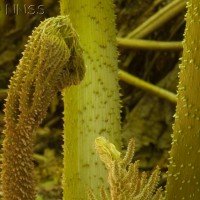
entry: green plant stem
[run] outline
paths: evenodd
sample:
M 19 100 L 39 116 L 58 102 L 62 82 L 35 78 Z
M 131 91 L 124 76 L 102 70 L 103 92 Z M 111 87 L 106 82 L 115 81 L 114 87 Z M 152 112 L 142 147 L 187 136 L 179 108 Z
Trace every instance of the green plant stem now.
M 175 0 L 160 10 L 143 23 L 142 24 L 127 35 L 127 38 L 143 38 L 152 32 L 156 29 L 161 26 L 166 22 L 171 19 L 175 16 L 181 11 L 185 8 L 186 2 L 185 0 Z
M 175 94 L 164 89 L 147 82 L 132 75 L 122 70 L 121 70 L 118 72 L 120 80 L 122 80 L 132 85 L 142 89 L 150 93 L 155 94 L 155 95 L 168 100 L 171 102 L 175 103 L 177 102 L 177 98 Z
M 118 45 L 121 47 L 129 48 L 134 49 L 154 50 L 178 50 L 178 51 L 182 50 L 182 43 L 180 42 L 174 42 L 176 41 L 171 42 L 155 41 L 151 40 L 133 39 L 121 38 L 117 38 Z
M 186 25 L 183 44 L 183 51 L 182 64 L 180 65 L 177 106 L 176 108 L 175 121 L 172 142 L 172 148 L 170 154 L 170 162 L 168 175 L 166 199 L 169 200 L 199 200 L 200 196 L 200 164 L 199 160 L 200 156 L 200 106 L 199 102 L 200 88 L 200 56 L 199 58 L 200 40 L 199 32 L 200 28 L 200 4 L 199 0 L 189 0 L 187 4 Z
M 102 185 L 106 185 L 107 179 L 107 174 L 105 168 L 96 156 L 94 146 L 94 141 L 96 137 L 103 135 L 110 139 L 113 143 L 119 147 L 120 135 L 120 105 L 117 66 L 117 58 L 115 22 L 113 6 L 112 0 L 105 1 L 93 0 L 73 0 L 67 1 L 61 0 L 61 14 L 69 14 L 72 23 L 79 35 L 82 46 L 84 50 L 84 58 L 86 66 L 86 74 L 84 80 L 79 87 L 75 87 L 66 89 L 63 94 L 65 108 L 64 115 L 64 173 L 63 178 L 64 200 L 72 199 L 87 200 L 87 192 L 91 187 L 94 193 L 99 193 L 99 189 Z

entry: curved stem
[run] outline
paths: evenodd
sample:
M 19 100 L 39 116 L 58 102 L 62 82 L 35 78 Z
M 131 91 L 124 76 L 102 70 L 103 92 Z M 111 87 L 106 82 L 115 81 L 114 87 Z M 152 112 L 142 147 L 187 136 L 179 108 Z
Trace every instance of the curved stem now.
M 70 86 L 74 84 L 78 84 L 83 78 L 85 69 L 82 57 L 82 51 L 79 45 L 78 38 L 67 16 L 61 16 L 54 18 L 50 18 L 41 23 L 33 32 L 30 38 L 16 71 L 11 79 L 5 107 L 5 138 L 3 144 L 2 173 L 2 187 L 4 200 L 15 200 L 19 199 L 24 200 L 35 200 L 35 183 L 33 171 L 33 165 L 32 161 L 33 157 L 33 152 L 34 132 L 46 115 L 47 109 L 50 103 L 58 91 L 62 89 L 66 86 Z

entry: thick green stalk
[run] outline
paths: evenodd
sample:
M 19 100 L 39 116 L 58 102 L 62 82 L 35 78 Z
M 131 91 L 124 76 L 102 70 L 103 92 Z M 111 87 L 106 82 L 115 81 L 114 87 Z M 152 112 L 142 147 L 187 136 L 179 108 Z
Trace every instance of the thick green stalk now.
M 105 169 L 95 152 L 94 145 L 95 138 L 103 135 L 119 147 L 120 133 L 120 109 L 119 92 L 117 68 L 117 58 L 115 20 L 112 0 L 74 0 L 64 1 L 61 1 L 61 13 L 70 15 L 72 23 L 79 35 L 81 44 L 84 51 L 84 58 L 86 66 L 86 74 L 84 80 L 79 87 L 73 87 L 64 91 L 64 102 L 65 106 L 64 119 L 65 123 L 64 134 L 64 176 L 63 180 L 64 196 L 64 200 L 72 199 L 87 200 L 87 190 L 92 188 L 95 194 L 99 194 L 99 187 L 107 182 L 107 174 Z
M 200 124 L 200 106 L 199 102 L 200 94 L 200 59 L 199 55 L 200 43 L 200 38 L 199 34 L 200 26 L 200 4 L 199 0 L 189 0 L 187 6 L 185 37 L 183 44 L 183 54 L 182 63 L 180 67 L 178 93 L 178 98 L 175 119 L 173 139 L 169 169 L 166 200 L 199 200 L 200 198 Z

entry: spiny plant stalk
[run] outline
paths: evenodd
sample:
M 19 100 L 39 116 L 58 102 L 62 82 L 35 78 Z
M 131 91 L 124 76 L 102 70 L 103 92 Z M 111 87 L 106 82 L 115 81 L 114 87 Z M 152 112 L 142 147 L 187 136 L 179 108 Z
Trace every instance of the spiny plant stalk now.
M 133 138 L 129 143 L 126 154 L 125 154 L 124 158 L 121 157 L 121 153 L 117 150 L 115 146 L 103 137 L 98 137 L 95 141 L 95 146 L 100 158 L 104 163 L 108 171 L 108 181 L 110 188 L 110 195 L 107 194 L 104 188 L 101 189 L 100 195 L 102 200 L 159 200 L 163 200 L 162 190 L 161 188 L 157 189 L 157 187 L 159 180 L 160 172 L 158 167 L 154 170 L 149 178 L 148 177 L 146 172 L 139 173 L 138 165 L 139 167 L 139 161 L 134 162 L 136 163 L 131 163 L 132 158 L 134 154 L 135 148 L 135 144 Z M 97 200 L 97 199 L 92 191 L 89 191 L 88 196 L 90 200 Z
M 119 147 L 120 145 L 120 104 L 118 78 L 116 36 L 114 9 L 114 5 L 112 0 L 61 0 L 61 14 L 69 14 L 74 27 L 79 35 L 84 51 L 84 59 L 87 69 L 84 79 L 79 86 L 64 89 L 64 103 L 65 107 L 64 116 L 64 171 L 63 178 L 64 200 L 72 199 L 87 200 L 87 192 L 90 187 L 94 192 L 98 192 L 100 188 L 101 184 L 106 185 L 107 172 L 101 161 L 97 159 L 94 148 L 94 139 L 102 135 L 106 136 L 112 142 Z
M 32 157 L 33 153 L 34 132 L 46 115 L 48 106 L 58 91 L 62 90 L 65 87 L 78 84 L 83 79 L 85 70 L 84 63 L 82 56 L 82 50 L 80 46 L 78 37 L 67 16 L 59 16 L 54 18 L 50 18 L 44 21 L 33 31 L 16 71 L 10 81 L 9 91 L 5 106 L 5 138 L 3 144 L 2 184 L 4 200 L 34 200 L 35 198 L 34 178 Z
M 183 44 L 183 51 L 182 62 L 180 66 L 177 104 L 175 118 L 172 147 L 170 154 L 170 162 L 168 176 L 166 198 L 170 200 L 200 200 L 200 127 L 200 105 L 199 101 L 200 97 L 200 58 L 199 54 L 200 44 L 200 38 L 199 34 L 200 26 L 200 0 L 189 0 L 187 4 L 186 25 Z

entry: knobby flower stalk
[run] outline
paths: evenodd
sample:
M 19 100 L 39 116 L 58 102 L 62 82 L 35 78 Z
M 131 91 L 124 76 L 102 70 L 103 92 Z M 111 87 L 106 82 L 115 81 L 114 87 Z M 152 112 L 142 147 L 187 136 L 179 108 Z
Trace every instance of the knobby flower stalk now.
M 134 162 L 136 163 L 131 163 L 132 158 L 134 154 L 135 148 L 135 144 L 133 138 L 129 143 L 127 151 L 124 157 L 121 157 L 121 153 L 117 150 L 113 144 L 108 141 L 103 137 L 98 137 L 95 141 L 95 146 L 100 158 L 104 163 L 108 171 L 108 181 L 110 188 L 110 195 L 108 195 L 103 187 L 102 187 L 100 192 L 101 200 L 126 200 L 124 199 L 131 200 L 163 200 L 162 188 L 157 188 L 160 176 L 160 171 L 158 167 L 153 171 L 149 178 L 146 172 L 140 173 L 138 168 L 139 166 L 139 161 Z M 90 200 L 97 200 L 97 199 L 91 190 L 88 194 Z
M 5 106 L 5 138 L 3 144 L 2 177 L 2 187 L 4 200 L 15 200 L 19 199 L 34 200 L 36 195 L 35 188 L 35 184 L 32 159 L 33 151 L 34 134 L 35 130 L 46 116 L 48 106 L 58 91 L 62 90 L 65 87 L 78 84 L 83 79 L 85 71 L 84 62 L 82 56 L 82 50 L 79 43 L 79 39 L 67 16 L 57 16 L 59 17 L 50 18 L 44 21 L 33 31 L 32 35 L 29 39 L 28 43 L 16 71 L 10 81 L 9 91 Z

